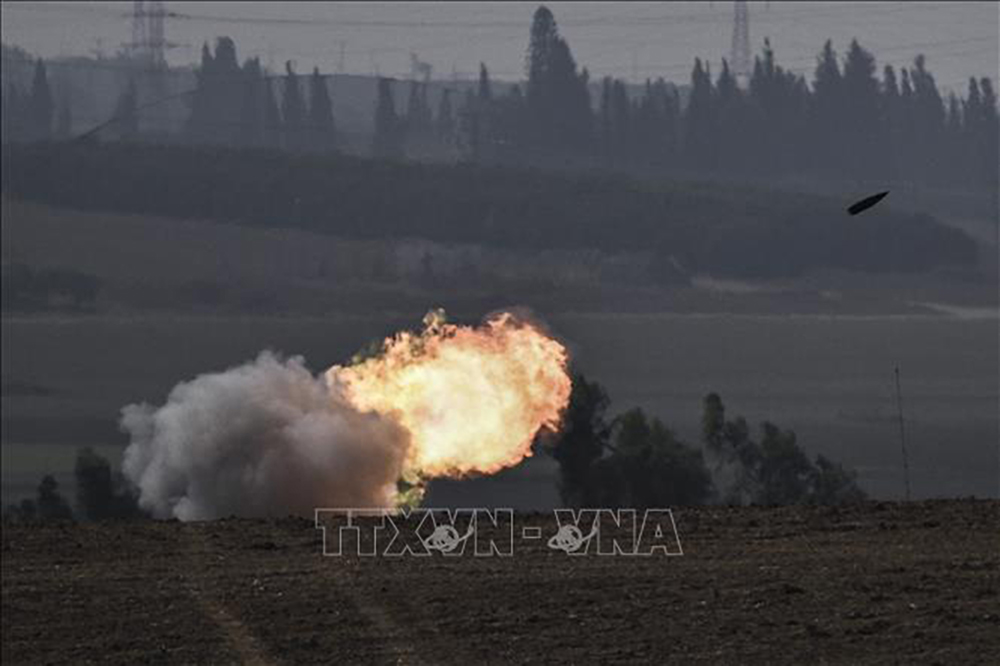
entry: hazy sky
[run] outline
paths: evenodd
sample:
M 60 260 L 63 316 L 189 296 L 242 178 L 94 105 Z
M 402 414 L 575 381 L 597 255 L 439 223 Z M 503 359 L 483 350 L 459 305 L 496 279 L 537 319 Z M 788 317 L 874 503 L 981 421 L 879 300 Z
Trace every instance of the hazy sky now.
M 175 64 L 194 62 L 202 42 L 224 34 L 234 38 L 241 58 L 256 55 L 278 69 L 285 60 L 294 60 L 300 72 L 318 65 L 322 70 L 406 76 L 410 70 L 410 51 L 434 66 L 436 78 L 471 75 L 483 60 L 497 78 L 521 78 L 531 16 L 538 3 L 418 3 L 166 2 L 167 10 L 182 15 L 166 20 L 167 39 L 180 45 L 169 51 L 168 60 Z M 780 63 L 792 70 L 811 72 L 823 41 L 829 37 L 840 54 L 854 36 L 875 53 L 879 64 L 909 65 L 916 53 L 924 52 L 941 88 L 965 90 L 968 75 L 997 77 L 1000 4 L 993 2 L 866 2 L 750 2 L 750 40 L 755 53 L 769 36 Z M 733 2 L 668 3 L 594 3 L 548 2 L 579 63 L 588 67 L 593 76 L 613 75 L 637 80 L 660 75 L 672 80 L 687 80 L 694 56 L 710 59 L 714 71 L 731 46 Z M 130 2 L 2 3 L 2 39 L 44 56 L 87 54 L 99 49 L 110 55 L 130 38 Z

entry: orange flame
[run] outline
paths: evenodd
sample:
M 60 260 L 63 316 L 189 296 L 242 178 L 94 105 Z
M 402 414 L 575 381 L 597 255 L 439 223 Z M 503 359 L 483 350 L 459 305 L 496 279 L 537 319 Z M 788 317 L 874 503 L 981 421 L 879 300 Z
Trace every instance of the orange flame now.
M 424 319 L 425 329 L 419 334 L 404 332 L 386 340 L 380 354 L 350 366 L 335 366 L 327 372 L 327 382 L 340 387 L 349 401 L 361 410 L 393 415 L 411 435 L 406 471 L 420 479 L 478 473 L 490 474 L 514 465 L 531 455 L 531 443 L 541 428 L 556 429 L 572 388 L 566 367 L 569 354 L 563 346 L 532 325 L 516 319 L 511 313 L 498 314 L 477 328 L 447 324 L 442 310 L 430 312 Z

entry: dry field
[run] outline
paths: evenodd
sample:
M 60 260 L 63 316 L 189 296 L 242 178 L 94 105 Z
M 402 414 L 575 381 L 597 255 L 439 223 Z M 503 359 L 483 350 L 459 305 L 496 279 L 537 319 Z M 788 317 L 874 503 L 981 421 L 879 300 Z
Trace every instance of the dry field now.
M 545 548 L 545 538 L 556 530 L 552 514 L 516 514 L 515 536 L 524 524 L 542 527 L 542 540 L 514 539 L 514 557 L 395 558 L 322 557 L 321 534 L 309 520 L 227 520 L 205 523 L 156 522 L 4 527 L 2 583 L 3 664 L 42 663 L 499 663 L 991 663 L 1000 652 L 1000 502 L 955 500 L 908 504 L 874 503 L 848 509 L 680 509 L 675 513 L 684 556 L 643 558 L 572 556 Z

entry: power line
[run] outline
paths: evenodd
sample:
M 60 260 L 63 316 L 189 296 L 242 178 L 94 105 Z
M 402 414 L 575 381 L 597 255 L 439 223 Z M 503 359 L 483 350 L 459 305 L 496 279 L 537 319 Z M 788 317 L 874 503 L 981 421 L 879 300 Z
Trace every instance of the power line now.
M 194 72 L 196 65 L 190 65 L 166 70 L 144 67 L 138 67 L 124 59 L 120 65 L 113 62 L 94 60 L 79 62 L 69 60 L 49 60 L 44 63 L 48 67 L 91 69 L 102 69 L 138 73 L 160 73 L 167 72 L 176 76 L 178 72 Z M 986 35 L 959 39 L 926 41 L 883 48 L 873 54 L 878 58 L 882 54 L 936 46 L 969 44 L 994 40 L 993 36 Z M 652 71 L 659 71 L 663 72 L 689 70 L 693 63 L 685 62 L 661 66 L 654 65 L 640 66 L 636 69 L 641 72 Z M 777 63 L 788 70 L 790 65 L 815 63 L 815 56 L 797 58 Z M 385 48 L 360 51 L 351 51 L 346 53 L 362 53 L 367 54 L 394 52 L 410 52 L 406 48 Z M 511 71 L 491 69 L 491 73 L 505 75 L 516 73 Z M 292 55 L 304 55 L 296 51 L 285 50 L 280 52 Z M 982 49 L 956 51 L 960 54 L 978 52 Z M 33 61 L 19 63 L 26 67 L 33 66 Z M 951 52 L 939 52 L 934 55 L 951 55 Z M 320 74 L 328 77 L 336 74 Z M 992 46 L 986 45 L 982 51 Z
M 526 28 L 531 22 L 518 19 L 469 20 L 342 19 L 317 17 L 301 18 L 208 14 L 168 11 L 164 16 L 173 20 L 200 21 L 222 23 L 265 24 L 311 26 L 342 26 L 346 28 L 369 27 L 430 28 L 451 27 L 458 28 L 493 27 Z M 892 5 L 882 8 L 872 8 L 871 3 L 831 3 L 820 7 L 796 8 L 785 10 L 771 10 L 764 15 L 768 20 L 783 19 L 818 18 L 828 16 L 848 16 L 850 12 L 863 6 L 862 19 L 875 15 L 880 16 L 938 8 L 952 3 L 915 3 L 904 6 Z M 641 26 L 659 23 L 713 23 L 726 24 L 730 22 L 729 16 L 723 13 L 693 13 L 637 16 L 623 19 L 620 10 L 612 14 L 585 18 L 565 18 L 557 22 L 561 27 L 616 26 Z M 113 9 L 81 3 L 58 4 L 54 3 L 7 3 L 4 8 L 46 12 L 73 11 L 127 18 L 129 14 Z

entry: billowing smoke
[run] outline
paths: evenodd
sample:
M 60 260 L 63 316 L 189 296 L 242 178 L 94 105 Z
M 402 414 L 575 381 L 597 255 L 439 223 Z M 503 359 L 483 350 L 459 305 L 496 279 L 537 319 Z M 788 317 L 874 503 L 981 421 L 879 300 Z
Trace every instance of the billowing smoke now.
M 253 362 L 215 374 L 206 374 L 174 387 L 164 406 L 132 405 L 123 408 L 122 426 L 132 438 L 123 460 L 123 472 L 140 490 L 140 506 L 157 517 L 196 520 L 230 515 L 261 516 L 309 515 L 316 507 L 392 506 L 409 442 L 408 434 L 393 420 L 373 412 L 361 413 L 306 369 L 300 357 L 283 360 L 265 351 Z
M 378 353 L 314 377 L 299 357 L 283 360 L 265 351 L 254 362 L 177 385 L 163 406 L 131 405 L 123 409 L 122 426 L 132 439 L 123 459 L 123 472 L 139 492 L 139 506 L 157 516 L 193 520 L 231 515 L 258 516 L 310 515 L 315 508 L 391 507 L 419 502 L 428 479 L 494 473 L 530 457 L 532 442 L 540 430 L 557 428 L 571 389 L 565 348 L 532 323 L 510 313 L 496 313 L 477 327 L 448 324 L 442 310 L 427 315 L 420 333 L 402 332 L 385 340 Z

